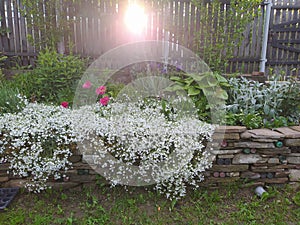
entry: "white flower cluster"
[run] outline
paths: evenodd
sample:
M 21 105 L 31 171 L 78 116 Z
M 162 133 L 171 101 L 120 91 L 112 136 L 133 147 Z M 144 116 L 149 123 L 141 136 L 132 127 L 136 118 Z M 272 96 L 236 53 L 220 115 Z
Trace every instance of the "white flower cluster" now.
M 75 136 L 69 128 L 72 122 L 69 116 L 71 111 L 60 106 L 58 107 L 34 103 L 27 103 L 21 112 L 12 114 L 7 113 L 0 117 L 0 153 L 3 157 L 2 161 L 5 160 L 10 162 L 10 168 L 14 175 L 31 178 L 27 184 L 27 188 L 31 191 L 38 192 L 46 188 L 46 182 L 49 178 L 58 179 L 62 177 L 60 171 L 67 170 L 71 163 L 67 160 L 71 154 L 68 145 L 76 141 Z
M 195 117 L 188 115 L 184 116 L 174 110 L 170 116 L 170 107 L 163 106 L 159 100 L 151 103 L 143 101 L 135 102 L 113 102 L 106 106 L 97 105 L 87 106 L 74 110 L 34 103 L 27 104 L 21 112 L 14 114 L 5 114 L 0 117 L 0 156 L 4 155 L 6 160 L 10 161 L 13 174 L 25 177 L 30 176 L 32 180 L 27 184 L 28 190 L 39 191 L 45 189 L 48 178 L 60 179 L 62 171 L 67 170 L 71 165 L 67 158 L 72 154 L 69 145 L 76 142 L 84 155 L 93 156 L 93 164 L 97 165 L 98 171 L 114 185 L 118 184 L 125 185 L 155 185 L 155 188 L 171 199 L 183 197 L 186 191 L 186 185 L 190 184 L 197 186 L 197 181 L 203 181 L 202 172 L 211 166 L 209 158 L 209 152 L 205 147 L 204 142 L 210 140 L 214 130 L 213 126 L 202 122 Z
M 197 181 L 202 181 L 203 177 L 202 172 L 211 166 L 209 151 L 205 149 L 204 142 L 210 140 L 214 129 L 213 126 L 202 122 L 198 119 L 189 115 L 176 114 L 166 116 L 163 112 L 166 111 L 159 101 L 149 104 L 142 101 L 122 103 L 115 102 L 106 107 L 101 108 L 99 113 L 95 108 L 96 115 L 87 114 L 86 118 L 81 117 L 85 123 L 76 123 L 77 133 L 86 134 L 81 136 L 82 143 L 81 148 L 87 155 L 93 155 L 93 160 L 91 163 L 97 164 L 99 172 L 107 178 L 114 185 L 119 184 L 140 186 L 154 184 L 156 189 L 166 194 L 168 198 L 179 198 L 185 195 L 187 183 L 197 186 Z M 87 107 L 84 112 L 91 111 Z

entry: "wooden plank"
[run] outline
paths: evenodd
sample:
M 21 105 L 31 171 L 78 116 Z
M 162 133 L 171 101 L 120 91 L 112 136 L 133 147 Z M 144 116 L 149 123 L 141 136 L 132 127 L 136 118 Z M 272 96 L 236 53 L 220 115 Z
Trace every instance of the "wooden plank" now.
M 188 48 L 189 46 L 189 38 L 190 40 L 189 33 L 189 26 L 190 20 L 189 22 L 190 7 L 190 3 L 186 2 L 184 4 L 184 25 L 183 36 L 184 46 Z
M 187 46 L 191 49 L 194 49 L 195 47 L 195 30 L 196 14 L 195 16 L 196 12 L 195 13 L 196 9 L 195 6 L 191 3 L 190 9 L 191 13 L 190 18 L 190 22 L 189 39 L 189 46 Z
M 16 1 L 12 1 L 13 15 L 13 20 L 15 31 L 15 51 L 18 52 L 22 51 L 21 43 L 20 39 L 22 35 L 21 34 L 19 24 L 20 26 L 19 21 L 19 17 L 18 6 Z
M 264 17 L 263 12 L 265 12 L 266 7 L 260 6 L 260 8 L 262 12 L 258 19 L 258 23 L 257 28 L 258 30 L 256 38 L 257 39 L 255 51 L 256 54 L 252 56 L 260 57 L 261 55 L 262 44 L 262 40 L 264 24 Z
M 174 39 L 175 43 L 178 43 L 179 31 L 180 33 L 179 28 L 179 5 L 178 1 L 175 0 L 175 14 L 173 18 L 174 24 L 174 25 L 175 30 L 174 28 L 175 41 Z
M 83 2 L 80 1 L 75 3 L 75 15 L 77 15 L 76 18 L 76 36 L 75 34 L 76 42 L 75 46 L 76 48 L 76 53 L 84 54 L 83 53 L 83 45 L 84 41 L 82 29 L 82 24 L 84 19 L 83 18 L 83 14 L 80 9 L 84 6 Z
M 3 29 L 3 33 L 4 34 L 0 35 L 1 39 L 1 46 L 0 51 L 9 51 L 9 47 L 8 36 L 7 32 L 6 32 L 8 28 L 8 24 L 6 23 L 5 16 L 5 4 L 6 0 L 4 1 L 0 1 L 0 15 L 2 19 L 1 22 L 1 28 Z
M 2 52 L 3 55 L 11 57 L 14 56 L 20 56 L 33 57 L 38 55 L 38 53 L 28 52 L 18 52 L 20 53 L 16 52 L 18 53 L 14 52 Z
M 15 27 L 13 23 L 13 12 L 11 6 L 11 0 L 7 0 L 7 6 L 6 4 L 7 14 L 7 21 L 8 21 L 7 25 L 11 32 L 10 31 L 8 37 L 9 51 L 13 52 L 17 52 L 15 50 Z
M 273 5 L 272 8 L 275 9 L 281 10 L 284 9 L 296 9 L 296 10 L 300 9 L 300 5 Z
M 293 41 L 298 40 L 300 40 L 300 31 L 298 28 L 298 31 L 292 33 L 291 38 L 292 39 L 291 41 L 293 44 Z M 294 10 L 293 20 L 297 20 L 299 18 L 300 20 L 299 10 Z M 300 55 L 296 53 L 294 53 L 294 55 L 290 58 L 294 60 L 298 60 L 300 61 L 299 55 L 300 57 Z
M 289 61 L 277 60 L 273 60 L 268 63 L 268 64 L 272 66 L 281 65 L 291 65 L 296 66 L 298 65 L 299 67 L 299 60 L 294 61 L 290 60 Z
M 21 51 L 23 52 L 27 52 L 28 50 L 28 43 L 26 35 L 26 25 L 24 15 L 23 17 L 19 11 L 20 18 L 19 16 L 20 27 L 19 25 L 20 30 L 19 35 L 20 33 L 20 39 Z M 17 3 L 17 7 L 20 9 L 22 9 L 22 6 L 20 0 L 18 0 Z

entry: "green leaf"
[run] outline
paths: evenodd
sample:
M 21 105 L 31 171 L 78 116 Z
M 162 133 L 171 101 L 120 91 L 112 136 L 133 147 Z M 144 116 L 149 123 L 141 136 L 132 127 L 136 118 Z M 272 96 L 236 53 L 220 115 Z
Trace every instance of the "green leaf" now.
M 186 74 L 186 76 L 193 78 L 195 81 L 200 82 L 207 76 L 204 74 Z
M 184 90 L 183 86 L 176 84 L 173 85 L 166 88 L 165 87 L 165 91 L 173 92 L 174 91 L 180 91 Z
M 200 94 L 200 90 L 193 87 L 189 87 L 188 91 L 188 95 L 190 96 L 194 96 Z
M 178 81 L 183 83 L 185 81 L 183 79 L 177 76 L 171 76 L 169 79 L 173 81 Z
M 218 81 L 215 77 L 211 76 L 207 76 L 207 83 L 210 87 L 217 86 L 218 85 Z

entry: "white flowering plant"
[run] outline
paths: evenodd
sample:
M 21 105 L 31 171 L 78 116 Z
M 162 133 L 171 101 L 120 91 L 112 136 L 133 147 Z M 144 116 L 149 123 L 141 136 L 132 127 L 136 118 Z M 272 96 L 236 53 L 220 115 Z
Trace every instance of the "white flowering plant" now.
M 29 190 L 39 192 L 47 187 L 47 181 L 51 178 L 60 179 L 71 166 L 68 159 L 71 154 L 70 145 L 76 142 L 84 156 L 93 158 L 89 163 L 96 165 L 95 170 L 110 181 L 112 185 L 133 185 L 138 186 L 151 185 L 160 192 L 166 194 L 167 198 L 176 199 L 185 196 L 187 184 L 197 187 L 197 183 L 204 179 L 203 172 L 212 165 L 208 148 L 205 148 L 205 143 L 210 140 L 214 130 L 214 126 L 200 121 L 195 115 L 181 113 L 174 105 L 178 105 L 182 99 L 171 101 L 160 99 L 146 98 L 135 101 L 115 101 L 106 94 L 106 87 L 101 86 L 95 90 L 99 100 L 98 104 L 84 106 L 72 110 L 68 108 L 68 102 L 62 102 L 61 106 L 54 106 L 35 103 L 27 103 L 22 111 L 17 113 L 8 113 L 0 116 L 0 157 L 10 162 L 10 168 L 14 174 L 23 177 L 30 177 L 26 186 Z M 82 87 L 87 89 L 91 87 L 90 82 L 86 82 Z
M 165 193 L 167 197 L 171 199 L 183 197 L 186 194 L 186 185 L 193 185 L 197 187 L 199 181 L 204 179 L 203 172 L 213 164 L 209 153 L 209 149 L 205 147 L 205 143 L 211 139 L 215 127 L 199 120 L 195 108 L 194 113 L 189 111 L 185 111 L 188 100 L 183 97 L 175 98 L 155 98 L 151 97 L 130 99 L 128 96 L 124 96 L 115 101 L 111 100 L 108 104 L 102 104 L 100 99 L 102 105 L 88 106 L 83 107 L 73 114 L 75 122 L 79 117 L 82 122 L 77 122 L 74 128 L 79 135 L 77 140 L 82 151 L 90 164 L 96 165 L 96 171 L 102 175 L 110 181 L 112 185 L 129 185 L 140 186 L 151 185 L 160 192 Z M 87 81 L 83 86 L 90 88 L 91 84 Z M 139 96 L 138 92 L 132 96 Z
M 205 147 L 205 142 L 211 139 L 214 127 L 208 124 L 202 122 L 195 117 L 187 116 L 183 116 L 179 114 L 169 106 L 163 107 L 162 101 L 151 101 L 151 103 L 143 101 L 125 103 L 112 103 L 109 108 L 105 108 L 105 112 L 97 120 L 101 126 L 97 127 L 95 131 L 96 135 L 94 140 L 98 140 L 97 145 L 102 147 L 97 151 L 99 171 L 114 184 L 139 185 L 147 185 L 154 184 L 155 189 L 164 194 L 169 198 L 179 198 L 184 196 L 186 192 L 186 185 L 190 184 L 197 187 L 197 183 L 204 179 L 202 172 L 203 172 L 211 166 L 210 154 Z M 107 153 L 113 156 L 113 159 L 107 159 Z
M 62 171 L 66 171 L 71 165 L 68 159 L 71 154 L 70 145 L 77 140 L 69 127 L 72 122 L 69 116 L 71 110 L 58 106 L 51 106 L 42 104 L 26 102 L 25 106 L 22 111 L 15 113 L 9 113 L 3 114 L 0 118 L 0 155 L 1 161 L 8 161 L 10 164 L 10 168 L 13 174 L 22 177 L 29 177 L 26 186 L 29 191 L 39 192 L 47 187 L 46 182 L 51 178 L 56 180 L 62 177 Z

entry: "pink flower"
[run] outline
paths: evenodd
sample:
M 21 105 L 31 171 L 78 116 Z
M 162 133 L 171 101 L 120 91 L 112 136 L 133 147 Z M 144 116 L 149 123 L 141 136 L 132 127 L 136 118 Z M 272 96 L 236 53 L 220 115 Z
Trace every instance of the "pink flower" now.
M 65 108 L 68 108 L 69 104 L 69 103 L 65 101 L 61 103 L 61 106 Z
M 110 100 L 108 96 L 104 96 L 106 97 L 101 98 L 99 102 L 100 102 L 101 105 L 106 106 L 108 104 L 109 100 Z
M 92 85 L 90 81 L 86 81 L 82 86 L 82 88 L 87 89 L 91 88 Z
M 101 86 L 96 89 L 96 94 L 99 95 L 103 95 L 106 91 L 106 87 L 105 86 Z

